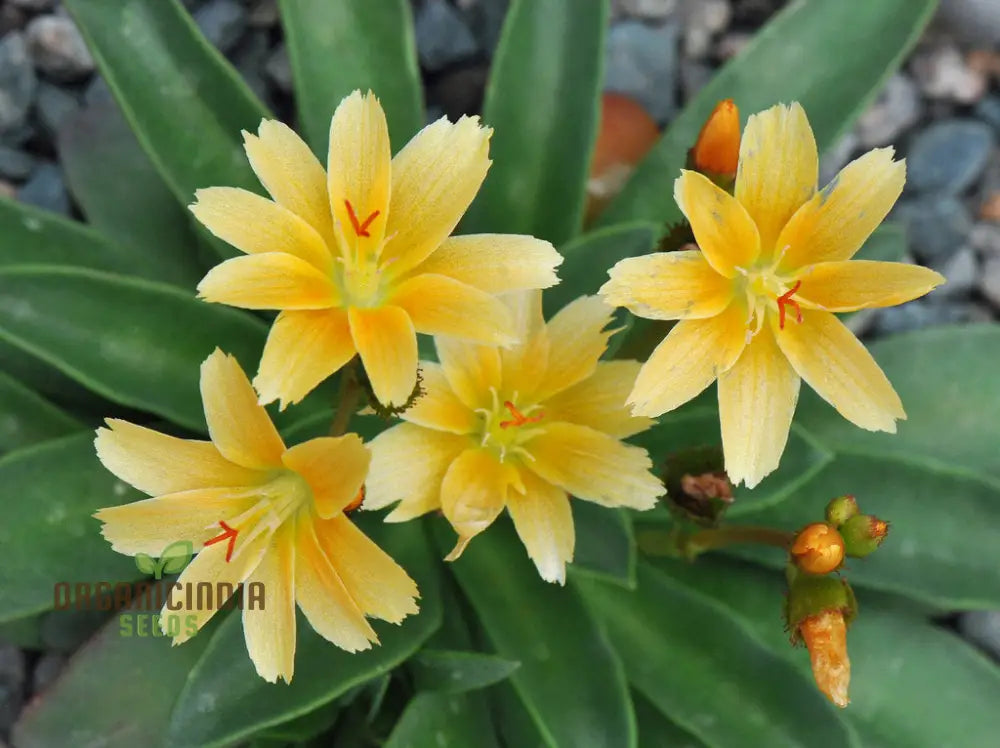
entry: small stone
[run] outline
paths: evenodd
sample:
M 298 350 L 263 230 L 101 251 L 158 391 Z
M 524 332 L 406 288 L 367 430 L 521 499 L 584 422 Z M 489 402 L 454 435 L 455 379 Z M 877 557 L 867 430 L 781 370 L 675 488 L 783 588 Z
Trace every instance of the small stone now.
M 726 29 L 731 18 L 731 8 L 728 0 L 686 0 L 681 12 L 684 25 L 684 51 L 686 56 L 697 59 L 705 58 L 711 50 L 711 42 L 714 35 Z
M 26 664 L 23 652 L 15 646 L 7 644 L 0 644 L 0 734 L 5 735 L 9 733 L 10 729 L 20 712 L 24 702 L 26 677 Z
M 987 76 L 981 72 L 970 68 L 957 48 L 953 46 L 938 46 L 913 56 L 912 70 L 925 95 L 933 99 L 944 99 L 964 104 L 976 103 L 985 93 L 988 83 Z
M 78 80 L 92 73 L 94 69 L 94 61 L 79 31 L 70 17 L 59 15 L 47 15 L 34 18 L 28 25 L 26 31 L 28 50 L 36 68 L 54 80 L 71 82 Z
M 1000 77 L 1000 53 L 986 49 L 975 49 L 968 52 L 966 56 L 966 63 L 969 68 L 985 75 L 989 78 L 996 78 Z
M 992 305 L 995 309 L 1000 309 L 1000 255 L 993 255 L 987 258 L 983 266 L 983 271 L 980 277 L 980 290 L 983 295 Z
M 979 121 L 968 119 L 951 119 L 935 123 L 919 134 L 912 143 L 907 154 L 907 188 L 914 192 L 939 192 L 945 194 L 958 194 L 975 182 L 987 165 L 996 140 L 989 126 Z
M 20 181 L 28 177 L 35 165 L 36 159 L 30 154 L 20 150 L 0 145 L 0 175 L 6 178 Z
M 248 17 L 248 22 L 250 26 L 257 28 L 267 28 L 275 26 L 278 24 L 280 17 L 276 0 L 258 0 L 251 6 Z
M 29 57 L 24 36 L 21 32 L 12 32 L 0 39 L 0 135 L 15 132 L 24 127 L 37 85 L 37 79 Z
M 946 324 L 952 324 L 967 320 L 969 315 L 969 310 L 967 306 L 936 303 L 918 299 L 904 304 L 879 310 L 874 322 L 872 333 L 880 335 L 891 335 Z
M 235 47 L 246 29 L 248 22 L 248 16 L 247 9 L 240 3 L 235 0 L 211 0 L 194 12 L 193 18 L 205 37 L 223 53 L 227 53 Z
M 843 135 L 834 145 L 821 156 L 820 163 L 819 181 L 821 185 L 827 185 L 851 159 L 859 144 L 859 137 L 852 132 L 848 132 Z
M 18 191 L 17 198 L 20 202 L 42 208 L 65 215 L 69 215 L 71 208 L 70 201 L 61 170 L 54 163 L 44 163 L 37 167 L 28 180 Z
M 977 251 L 982 256 L 987 257 L 992 255 L 1000 257 L 1000 225 L 984 222 L 980 222 L 975 224 L 969 234 L 968 240 L 971 247 Z
M 911 248 L 921 259 L 933 264 L 942 263 L 964 245 L 972 229 L 973 222 L 969 212 L 965 205 L 954 197 L 935 198 L 929 197 L 900 203 L 893 212 L 893 216 L 904 223 Z
M 80 109 L 80 102 L 77 97 L 69 93 L 64 89 L 42 81 L 39 87 L 36 102 L 36 110 L 42 129 L 50 138 L 54 139 L 62 125 Z
M 1000 222 L 1000 192 L 993 192 L 985 198 L 980 207 L 979 213 L 979 217 L 983 219 L 996 222 Z
M 505 18 L 509 8 L 509 0 L 457 0 L 457 5 L 474 37 L 479 48 L 489 56 L 492 56 L 498 42 Z
M 1000 135 L 1000 96 L 992 95 L 984 98 L 977 104 L 974 110 L 974 114 L 979 118 L 993 126 L 995 131 Z
M 612 26 L 607 41 L 605 89 L 627 95 L 640 102 L 657 122 L 663 123 L 672 118 L 676 109 L 675 89 L 677 72 L 677 43 L 678 27 L 674 22 L 658 27 L 651 27 L 636 21 L 626 21 Z
M 969 245 L 960 249 L 937 269 L 945 276 L 947 282 L 934 291 L 934 297 L 947 298 L 960 298 L 969 296 L 975 287 L 979 276 L 979 263 L 975 252 Z
M 39 694 L 55 681 L 67 664 L 67 655 L 56 652 L 48 652 L 40 657 L 34 668 L 32 675 L 31 691 L 33 695 Z
M 438 71 L 452 64 L 475 55 L 478 50 L 478 46 L 474 37 L 458 10 L 444 0 L 427 0 L 417 11 L 415 19 L 415 34 L 418 54 L 421 66 L 426 70 L 432 72 Z
M 994 0 L 944 0 L 940 9 L 940 14 L 963 41 L 978 44 L 1000 44 L 1000 5 Z
M 15 185 L 5 180 L 0 180 L 0 197 L 8 199 L 15 199 L 16 197 L 17 189 Z
M 878 99 L 859 119 L 856 129 L 862 147 L 868 149 L 892 143 L 903 131 L 913 126 L 921 117 L 921 104 L 919 92 L 915 83 L 907 76 L 897 73 L 888 80 Z
M 264 68 L 268 79 L 280 90 L 286 93 L 291 93 L 294 85 L 292 72 L 286 46 L 282 43 L 269 55 Z
M 632 17 L 654 22 L 664 21 L 674 14 L 677 9 L 677 0 L 612 0 L 612 11 L 615 16 Z

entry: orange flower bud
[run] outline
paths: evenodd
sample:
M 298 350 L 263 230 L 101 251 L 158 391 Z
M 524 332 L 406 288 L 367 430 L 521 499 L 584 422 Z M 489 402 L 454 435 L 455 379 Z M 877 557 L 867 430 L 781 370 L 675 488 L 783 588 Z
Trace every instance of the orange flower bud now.
M 693 167 L 699 172 L 722 177 L 733 178 L 737 171 L 741 135 L 738 109 L 732 99 L 726 99 L 719 102 L 705 123 L 690 154 Z
M 800 624 L 799 633 L 809 652 L 814 678 L 819 689 L 838 707 L 846 707 L 849 702 L 848 693 L 850 677 L 850 662 L 848 657 L 846 635 L 847 627 L 842 612 L 838 610 L 828 610 L 806 619 Z
M 836 529 L 825 523 L 813 523 L 802 529 L 796 536 L 790 549 L 792 560 L 801 570 L 811 574 L 826 574 L 838 568 L 843 561 L 845 554 L 845 542 Z

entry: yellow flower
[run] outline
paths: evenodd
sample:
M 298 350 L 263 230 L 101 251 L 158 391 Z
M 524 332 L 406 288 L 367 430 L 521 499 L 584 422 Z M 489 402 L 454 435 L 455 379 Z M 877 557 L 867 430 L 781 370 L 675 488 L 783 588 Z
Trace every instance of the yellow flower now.
M 460 537 L 448 560 L 457 559 L 470 539 L 487 528 L 506 506 L 533 562 L 544 580 L 565 582 L 565 563 L 572 560 L 575 536 L 568 494 L 609 507 L 651 508 L 665 489 L 650 471 L 651 463 L 646 450 L 619 441 L 651 426 L 651 420 L 631 416 L 622 404 L 640 366 L 634 361 L 598 362 L 612 333 L 604 331 L 613 312 L 596 297 L 583 297 L 566 306 L 547 325 L 542 318 L 540 291 L 507 296 L 524 343 L 504 350 L 436 337 L 439 363 L 421 362 L 425 394 L 401 416 L 407 421 L 380 434 L 372 443 L 373 458 L 364 509 L 378 509 L 400 501 L 386 521 L 403 521 L 440 508 Z
M 179 577 L 172 608 L 164 608 L 161 623 L 166 633 L 166 616 L 180 616 L 186 623 L 172 642 L 177 645 L 192 636 L 187 621 L 199 630 L 216 612 L 218 605 L 199 610 L 183 591 L 203 581 L 213 585 L 263 582 L 264 606 L 253 610 L 245 605 L 242 615 L 247 648 L 259 675 L 269 681 L 292 679 L 296 636 L 295 603 L 318 633 L 347 652 L 367 649 L 377 638 L 365 615 L 396 623 L 416 611 L 417 587 L 404 570 L 362 533 L 342 512 L 362 490 L 371 456 L 356 435 L 319 438 L 286 448 L 236 360 L 217 350 L 202 364 L 201 388 L 211 441 L 180 439 L 120 420 L 108 420 L 108 428 L 99 428 L 95 444 L 100 461 L 116 476 L 155 498 L 99 510 L 95 516 L 104 523 L 102 532 L 118 553 L 158 556 L 173 541 L 188 540 L 199 553 Z M 236 531 L 235 541 L 215 542 L 229 528 Z
M 817 192 L 818 162 L 816 143 L 802 107 L 778 105 L 749 119 L 741 144 L 734 198 L 698 173 L 683 170 L 675 185 L 675 200 L 690 221 L 699 249 L 649 255 L 619 261 L 600 293 L 609 304 L 625 306 L 640 317 L 680 321 L 644 364 L 628 400 L 638 415 L 656 416 L 680 406 L 717 380 L 726 470 L 735 485 L 744 480 L 750 488 L 777 467 L 785 445 L 799 391 L 800 377 L 846 418 L 864 429 L 894 432 L 896 419 L 906 418 L 899 397 L 866 349 L 832 313 L 898 304 L 923 295 L 944 280 L 937 272 L 908 264 L 850 260 L 892 207 L 905 183 L 905 163 L 893 161 L 892 148 L 876 149 L 846 166 L 823 190 Z
M 280 122 L 263 120 L 257 136 L 244 132 L 247 157 L 273 201 L 241 189 L 220 187 L 198 190 L 192 212 L 211 232 L 247 254 L 224 262 L 208 273 L 197 289 L 204 300 L 245 308 L 282 310 L 271 329 L 254 384 L 264 404 L 280 399 L 282 408 L 296 402 L 358 353 L 381 403 L 400 405 L 408 400 L 416 384 L 417 332 L 503 345 L 513 342 L 513 322 L 496 293 L 552 286 L 561 258 L 549 243 L 527 236 L 491 234 L 449 237 L 479 189 L 489 167 L 488 146 L 491 131 L 467 116 L 452 124 L 444 118 L 424 128 L 393 159 L 384 113 L 375 95 L 356 92 L 340 103 L 332 119 L 326 171 L 299 136 Z

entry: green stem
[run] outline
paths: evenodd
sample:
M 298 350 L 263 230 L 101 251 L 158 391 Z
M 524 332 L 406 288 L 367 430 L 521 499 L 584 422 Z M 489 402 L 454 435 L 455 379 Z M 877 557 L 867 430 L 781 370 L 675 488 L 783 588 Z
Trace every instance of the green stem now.
M 351 419 L 357 410 L 364 390 L 357 381 L 355 366 L 358 358 L 354 358 L 342 369 L 337 397 L 336 411 L 330 427 L 329 435 L 335 437 L 341 436 L 346 432 Z
M 737 544 L 763 544 L 787 550 L 794 540 L 795 534 L 790 532 L 767 527 L 749 526 L 733 526 L 727 527 L 700 530 L 679 543 L 686 556 L 693 557 L 702 552 Z

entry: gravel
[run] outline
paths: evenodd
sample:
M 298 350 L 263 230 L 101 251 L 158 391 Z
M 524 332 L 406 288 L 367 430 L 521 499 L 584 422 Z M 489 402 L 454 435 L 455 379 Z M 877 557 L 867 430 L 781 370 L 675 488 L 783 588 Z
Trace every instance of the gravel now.
M 58 15 L 46 15 L 34 18 L 27 26 L 26 37 L 29 54 L 36 68 L 47 76 L 58 81 L 78 81 L 94 71 L 94 61 L 78 29 L 69 17 Z
M 629 19 L 611 27 L 607 40 L 606 55 L 605 89 L 633 97 L 645 107 L 654 120 L 664 123 L 674 116 L 677 106 L 675 83 L 677 71 L 677 43 L 680 27 L 673 22 L 660 26 L 651 26 Z
M 972 185 L 983 172 L 987 165 L 996 143 L 992 129 L 988 124 L 972 119 L 947 119 L 935 123 L 919 134 L 913 142 L 907 153 L 907 189 L 913 192 L 932 192 L 951 195 L 960 193 Z

